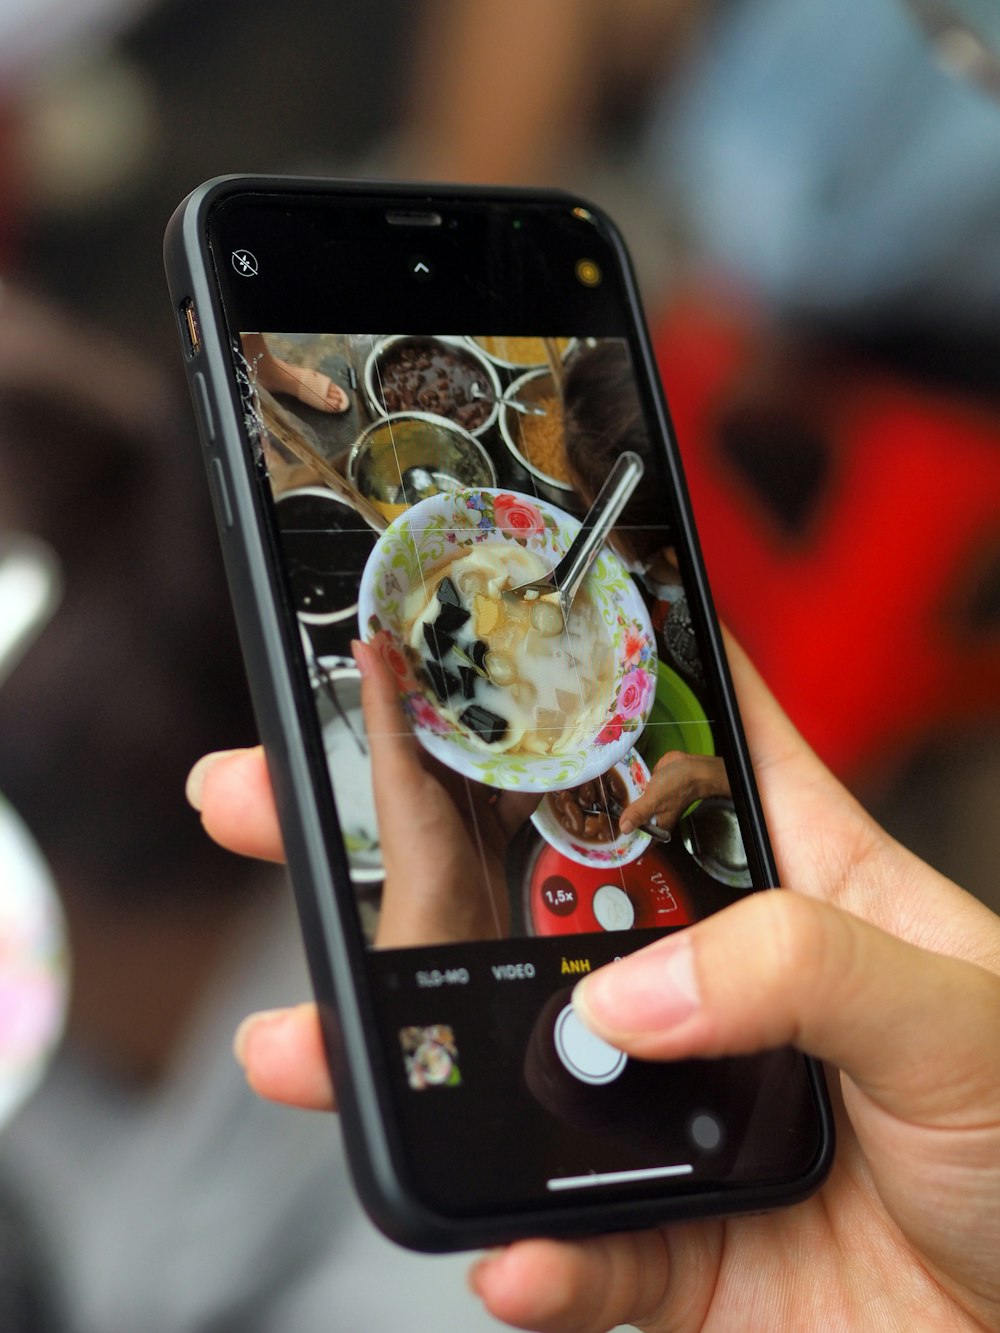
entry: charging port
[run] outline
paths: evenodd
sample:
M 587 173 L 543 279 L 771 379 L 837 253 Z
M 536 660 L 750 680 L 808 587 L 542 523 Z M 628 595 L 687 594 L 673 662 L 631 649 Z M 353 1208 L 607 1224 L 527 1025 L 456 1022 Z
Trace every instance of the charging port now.
M 186 339 L 186 351 L 189 358 L 197 356 L 201 347 L 201 342 L 199 326 L 194 304 L 192 299 L 188 298 L 182 302 L 180 309 L 181 321 Z

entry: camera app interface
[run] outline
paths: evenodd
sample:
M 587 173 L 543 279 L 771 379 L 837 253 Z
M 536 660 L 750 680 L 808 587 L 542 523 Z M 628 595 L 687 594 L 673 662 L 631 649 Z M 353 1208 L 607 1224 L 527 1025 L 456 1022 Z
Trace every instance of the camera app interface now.
M 244 366 L 280 527 L 290 589 L 303 633 L 336 803 L 365 930 L 376 948 L 668 927 L 685 924 L 749 887 L 750 876 L 667 514 L 626 345 L 619 339 L 251 334 L 243 337 Z M 589 531 L 593 551 L 572 571 L 565 558 Z M 591 532 L 595 505 L 613 520 L 606 532 Z
M 362 929 L 365 933 L 383 1040 L 414 1162 L 426 1195 L 453 1209 L 472 1192 L 491 1201 L 700 1175 L 761 1168 L 740 1146 L 758 1101 L 760 1067 L 718 1061 L 707 1074 L 632 1063 L 588 1034 L 573 1016 L 569 995 L 578 976 L 747 893 L 752 878 L 726 766 L 726 735 L 718 725 L 675 540 L 662 462 L 651 443 L 628 346 L 621 338 L 247 333 L 241 338 L 242 387 L 269 484 Z M 512 1116 L 527 1127 L 514 1156 L 482 1152 L 483 1134 L 501 1133 Z M 461 1187 L 434 1166 L 437 1150 L 465 1163 Z M 780 1053 L 781 1076 L 806 1093 Z M 778 1118 L 790 1122 L 799 1111 L 789 1096 Z

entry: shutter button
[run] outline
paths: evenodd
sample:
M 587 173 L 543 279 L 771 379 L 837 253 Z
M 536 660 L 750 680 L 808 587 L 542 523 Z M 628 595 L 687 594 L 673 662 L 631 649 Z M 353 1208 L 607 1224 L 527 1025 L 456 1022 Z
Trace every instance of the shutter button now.
M 563 1065 L 574 1077 L 587 1084 L 598 1086 L 613 1082 L 623 1071 L 627 1062 L 627 1055 L 594 1034 L 581 1022 L 571 1004 L 566 1004 L 555 1021 L 554 1038 L 556 1051 Z

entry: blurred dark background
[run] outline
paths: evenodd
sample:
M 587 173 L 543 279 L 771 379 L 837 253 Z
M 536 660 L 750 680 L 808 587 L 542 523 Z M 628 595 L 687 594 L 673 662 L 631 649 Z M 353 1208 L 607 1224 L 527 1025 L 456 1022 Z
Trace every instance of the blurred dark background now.
M 563 185 L 599 202 L 619 221 L 634 251 L 721 614 L 744 641 L 809 741 L 900 839 L 997 909 L 1000 745 L 1000 103 L 957 73 L 962 43 L 933 47 L 900 0 L 760 0 L 711 6 L 687 0 L 506 0 L 341 0 L 340 4 L 214 0 L 37 1 L 0 9 L 0 524 L 43 534 L 59 553 L 68 586 L 62 609 L 0 690 L 0 786 L 40 842 L 65 908 L 75 969 L 67 1039 L 43 1089 L 0 1134 L 0 1226 L 15 1218 L 26 1252 L 10 1259 L 11 1327 L 95 1331 L 479 1328 L 457 1264 L 404 1257 L 378 1240 L 357 1213 L 329 1123 L 256 1104 L 225 1054 L 231 1029 L 246 1010 L 306 993 L 281 872 L 244 867 L 207 847 L 181 796 L 185 768 L 205 749 L 253 739 L 160 261 L 163 226 L 178 201 L 205 178 L 230 172 L 383 175 Z

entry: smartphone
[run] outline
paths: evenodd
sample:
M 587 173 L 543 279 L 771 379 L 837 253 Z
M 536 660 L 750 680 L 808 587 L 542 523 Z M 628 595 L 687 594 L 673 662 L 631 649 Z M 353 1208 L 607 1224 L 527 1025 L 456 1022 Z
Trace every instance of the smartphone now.
M 777 880 L 669 422 L 626 250 L 615 227 L 595 206 L 558 192 L 292 179 L 220 178 L 184 201 L 167 229 L 166 262 L 248 673 L 275 794 L 354 1180 L 371 1218 L 394 1240 L 425 1251 L 472 1248 L 530 1235 L 593 1232 L 775 1207 L 801 1200 L 823 1181 L 832 1153 L 831 1117 L 818 1067 L 790 1048 L 751 1058 L 655 1064 L 627 1058 L 583 1028 L 570 1002 L 578 978 Z M 562 560 L 595 530 L 597 547 L 570 597 Z M 642 798 L 637 826 L 623 833 L 620 816 Z

